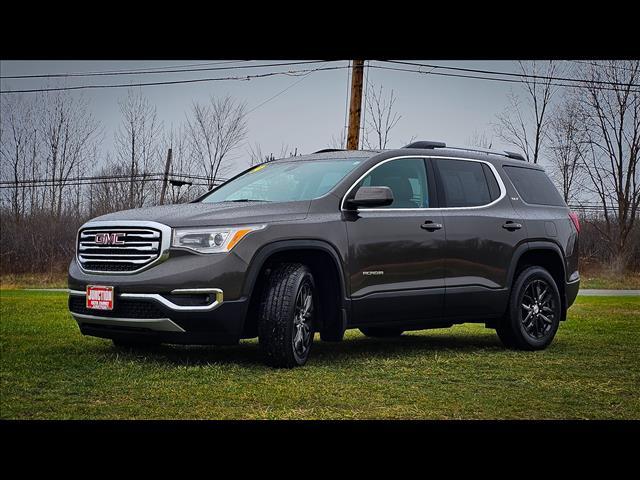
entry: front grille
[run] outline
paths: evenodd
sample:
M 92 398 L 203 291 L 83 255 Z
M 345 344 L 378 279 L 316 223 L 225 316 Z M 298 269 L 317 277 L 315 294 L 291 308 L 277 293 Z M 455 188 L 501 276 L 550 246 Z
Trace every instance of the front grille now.
M 111 272 L 132 272 L 144 268 L 158 259 L 161 253 L 162 235 L 161 231 L 153 228 L 121 227 L 91 227 L 80 230 L 77 247 L 77 258 L 82 268 L 88 271 Z
M 74 295 L 69 296 L 69 309 L 71 312 L 102 317 L 109 317 L 139 319 L 149 319 L 166 318 L 168 315 L 164 312 L 152 302 L 133 300 L 116 299 L 113 310 L 98 310 L 86 308 L 86 296 Z

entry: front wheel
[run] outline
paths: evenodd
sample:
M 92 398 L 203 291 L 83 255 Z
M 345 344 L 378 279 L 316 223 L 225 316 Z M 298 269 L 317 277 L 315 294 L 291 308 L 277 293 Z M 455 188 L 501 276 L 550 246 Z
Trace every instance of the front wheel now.
M 265 363 L 274 367 L 288 368 L 304 365 L 308 358 L 314 334 L 314 319 L 317 302 L 314 279 L 309 269 L 304 265 L 297 263 L 285 263 L 274 268 L 269 277 L 263 296 L 260 310 L 258 334 L 260 347 Z
M 514 283 L 507 313 L 496 330 L 499 337 L 506 347 L 524 350 L 540 350 L 546 348 L 552 341 L 557 331 L 563 308 L 558 288 L 555 281 L 546 269 L 539 267 L 529 267 L 521 272 Z

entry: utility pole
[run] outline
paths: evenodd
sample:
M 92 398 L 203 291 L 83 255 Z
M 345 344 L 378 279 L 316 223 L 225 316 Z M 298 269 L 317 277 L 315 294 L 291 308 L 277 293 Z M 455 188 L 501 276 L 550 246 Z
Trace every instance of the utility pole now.
M 352 150 L 357 150 L 359 143 L 362 95 L 363 80 L 364 60 L 353 60 L 350 102 L 349 121 L 347 140 L 347 149 Z
M 167 186 L 170 167 L 172 159 L 172 150 L 170 147 L 168 150 L 167 157 L 164 174 L 163 182 L 161 190 L 160 201 L 160 205 L 164 204 L 165 195 Z

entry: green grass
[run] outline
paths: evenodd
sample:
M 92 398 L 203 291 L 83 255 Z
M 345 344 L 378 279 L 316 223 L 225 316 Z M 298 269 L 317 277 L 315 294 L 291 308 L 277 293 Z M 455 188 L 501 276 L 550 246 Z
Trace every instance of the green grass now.
M 355 331 L 348 331 L 345 342 L 334 344 L 315 342 L 308 366 L 291 370 L 273 370 L 260 364 L 256 341 L 243 341 L 240 345 L 227 347 L 161 347 L 140 353 L 115 350 L 109 341 L 82 336 L 66 309 L 66 294 L 0 290 L 1 361 L 1 419 L 227 419 L 250 418 L 255 419 L 478 418 L 562 418 L 621 419 L 640 418 L 640 297 L 580 297 L 550 348 L 541 352 L 518 352 L 502 349 L 494 332 L 479 325 L 464 325 L 449 329 L 414 332 L 393 340 L 368 339 Z
M 587 271 L 581 274 L 580 288 L 591 289 L 640 289 L 640 272 L 627 272 L 619 274 L 616 274 L 612 272 L 603 271 L 593 272 Z

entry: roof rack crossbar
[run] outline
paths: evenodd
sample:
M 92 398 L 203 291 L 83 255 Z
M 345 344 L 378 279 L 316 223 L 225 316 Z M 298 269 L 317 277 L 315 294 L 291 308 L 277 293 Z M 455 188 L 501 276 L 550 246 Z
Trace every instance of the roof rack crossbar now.
M 444 142 L 428 141 L 417 141 L 409 144 L 403 147 L 404 148 L 428 149 L 442 148 L 446 148 L 446 144 Z
M 522 154 L 508 151 L 504 151 L 504 154 L 509 158 L 515 159 L 523 161 L 526 161 L 526 159 Z
M 326 148 L 327 149 L 322 149 L 315 152 L 312 153 L 314 154 L 321 153 L 336 152 L 347 151 L 344 149 Z

